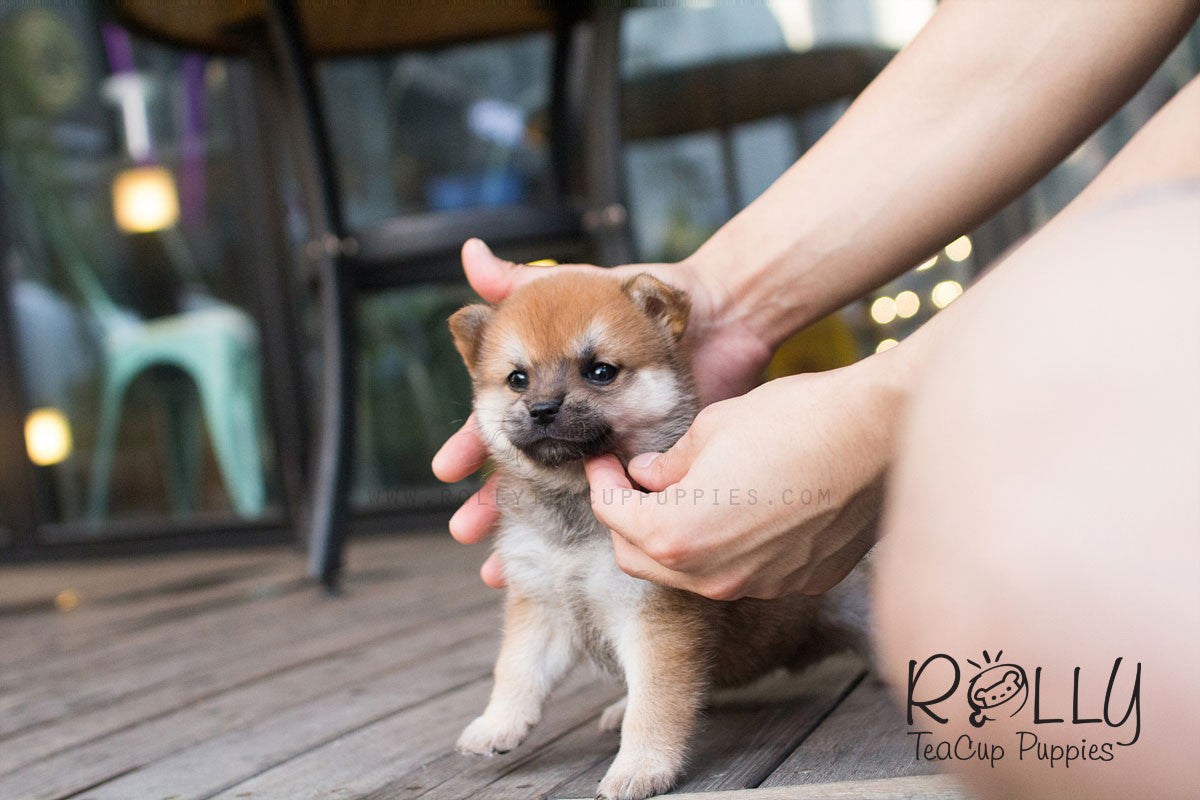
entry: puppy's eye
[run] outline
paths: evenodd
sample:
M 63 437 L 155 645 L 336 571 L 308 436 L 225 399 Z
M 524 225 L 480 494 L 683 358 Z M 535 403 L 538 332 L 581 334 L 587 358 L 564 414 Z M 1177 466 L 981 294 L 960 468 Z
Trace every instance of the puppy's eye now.
M 519 370 L 515 370 L 507 376 L 506 382 L 511 390 L 519 392 L 524 391 L 528 385 L 528 378 L 525 372 Z
M 610 383 L 614 380 L 618 373 L 618 367 L 610 364 L 599 362 L 594 362 L 585 368 L 582 376 L 589 382 L 596 385 L 605 385 Z

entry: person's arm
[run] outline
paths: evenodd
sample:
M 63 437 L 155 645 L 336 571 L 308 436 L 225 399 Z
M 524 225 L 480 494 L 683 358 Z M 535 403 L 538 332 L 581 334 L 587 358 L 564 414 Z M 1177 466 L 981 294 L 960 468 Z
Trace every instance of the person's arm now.
M 773 348 L 791 333 L 891 279 L 992 215 L 1052 168 L 1138 89 L 1200 14 L 1196 0 L 946 0 L 924 28 L 855 101 L 833 129 L 753 203 L 719 230 L 688 262 L 710 288 L 715 318 L 742 322 Z
M 629 265 L 618 271 L 648 271 L 692 294 L 693 310 L 687 335 L 702 399 L 707 403 L 737 395 L 753 385 L 774 348 L 791 333 L 907 269 L 996 210 L 1048 170 L 1136 90 L 1200 12 L 1200 0 L 1057 0 L 946 0 L 921 33 L 868 88 L 830 132 L 756 201 L 730 221 L 690 258 L 675 265 Z M 464 268 L 471 285 L 485 300 L 496 302 L 546 269 L 504 263 L 474 239 L 463 247 Z M 482 466 L 487 452 L 471 420 L 436 454 L 432 468 L 439 479 L 454 483 Z M 452 518 L 450 532 L 466 544 L 484 539 L 498 515 L 490 482 Z M 494 557 L 483 567 L 485 581 L 496 586 L 503 580 Z
M 1145 125 L 1076 200 L 955 301 L 894 348 L 841 369 L 774 380 L 748 394 L 709 406 L 674 447 L 663 454 L 635 456 L 627 472 L 649 495 L 635 490 L 620 463 L 612 455 L 593 459 L 587 465 L 594 514 L 612 530 L 616 562 L 629 574 L 715 598 L 774 597 L 794 592 L 821 593 L 840 581 L 873 543 L 883 478 L 894 458 L 898 431 L 912 391 L 922 381 L 930 355 L 949 345 L 968 324 L 978 330 L 996 322 L 997 309 L 1010 308 L 1012 291 L 1004 280 L 1010 263 L 1028 265 L 1046 260 L 1045 252 L 1059 252 L 1070 228 L 1101 206 L 1123 202 L 1154 185 L 1162 192 L 1200 179 L 1200 76 L 1185 87 Z

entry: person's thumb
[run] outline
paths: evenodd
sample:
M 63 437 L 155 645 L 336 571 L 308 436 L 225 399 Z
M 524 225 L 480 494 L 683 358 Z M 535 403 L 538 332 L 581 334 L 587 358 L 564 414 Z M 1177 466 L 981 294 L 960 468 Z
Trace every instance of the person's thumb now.
M 686 475 L 699 451 L 696 437 L 690 430 L 673 446 L 664 453 L 646 453 L 640 454 L 631 459 L 628 465 L 628 473 L 639 485 L 652 492 L 660 492 L 677 483 Z
M 461 253 L 464 271 L 471 288 L 488 302 L 497 303 L 504 299 L 516 288 L 539 276 L 548 267 L 540 266 L 520 265 L 497 257 L 481 239 L 473 238 L 464 243 Z
M 645 519 L 643 515 L 649 510 L 646 500 L 649 496 L 634 488 L 619 461 L 614 455 L 607 454 L 585 460 L 585 471 L 589 483 L 592 511 L 600 522 L 635 544 L 641 542 Z
M 465 274 L 470 285 L 481 297 L 489 302 L 500 302 L 515 288 L 514 273 L 518 268 L 514 263 L 498 258 L 483 241 L 477 238 L 471 238 L 464 243 L 461 254 Z

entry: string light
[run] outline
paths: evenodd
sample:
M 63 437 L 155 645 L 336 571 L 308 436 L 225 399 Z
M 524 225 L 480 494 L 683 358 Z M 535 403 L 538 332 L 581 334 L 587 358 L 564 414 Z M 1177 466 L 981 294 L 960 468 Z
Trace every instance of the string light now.
M 944 308 L 962 294 L 963 289 L 960 283 L 954 280 L 947 280 L 939 283 L 934 286 L 931 292 L 931 299 L 934 305 L 939 308 Z
M 955 240 L 945 247 L 945 252 L 950 261 L 959 262 L 963 261 L 970 256 L 973 248 L 971 240 L 965 235 Z
M 890 337 L 879 342 L 875 350 L 876 353 L 882 353 L 895 347 L 899 344 L 898 340 Z
M 935 265 L 939 257 L 936 254 L 930 258 L 926 261 L 916 267 L 916 271 L 923 271 L 927 270 Z
M 870 313 L 873 320 L 879 324 L 887 324 L 893 321 L 897 315 L 896 302 L 890 297 L 884 296 L 876 299 L 872 304 L 870 308 Z
M 918 311 L 920 307 L 920 300 L 918 296 L 914 291 L 906 290 L 898 294 L 895 299 L 896 315 L 903 319 L 907 319 L 913 317 Z

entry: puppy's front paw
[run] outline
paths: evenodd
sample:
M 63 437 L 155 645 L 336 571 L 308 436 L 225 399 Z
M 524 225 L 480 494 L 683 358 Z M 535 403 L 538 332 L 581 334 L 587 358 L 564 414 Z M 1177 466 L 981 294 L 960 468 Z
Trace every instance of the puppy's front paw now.
M 517 719 L 496 719 L 485 714 L 478 717 L 466 727 L 456 743 L 457 751 L 466 754 L 493 755 L 510 751 L 520 744 L 531 727 L 530 723 Z
M 678 760 L 660 753 L 647 753 L 630 756 L 622 750 L 600 783 L 597 797 L 603 800 L 640 800 L 667 792 L 673 787 L 682 769 L 682 765 Z
M 627 699 L 623 697 L 619 700 L 611 704 L 604 709 L 600 716 L 598 726 L 601 731 L 616 731 L 620 729 L 625 714 Z

